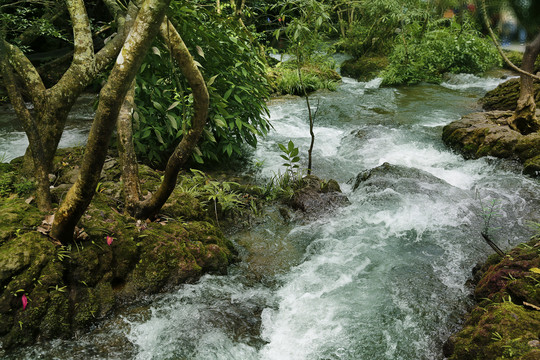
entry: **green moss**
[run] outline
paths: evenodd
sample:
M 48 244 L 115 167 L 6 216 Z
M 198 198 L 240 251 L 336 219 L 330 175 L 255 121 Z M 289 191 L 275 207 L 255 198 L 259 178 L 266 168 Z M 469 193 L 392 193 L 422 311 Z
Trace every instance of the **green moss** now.
M 0 219 L 3 219 L 0 223 L 0 244 L 12 238 L 40 225 L 42 215 L 35 206 L 27 204 L 20 198 L 17 197 L 13 198 L 0 198 Z
M 115 303 L 114 293 L 110 282 L 102 282 L 94 287 L 79 287 L 77 290 L 77 296 L 73 311 L 73 325 L 75 329 L 79 329 L 84 328 L 96 320 L 105 316 L 111 311 Z
M 377 76 L 380 72 L 382 70 L 388 66 L 389 62 L 387 56 L 365 56 L 358 59 L 345 60 L 341 66 L 341 74 L 344 76 L 348 76 L 360 81 L 367 81 L 371 80 Z
M 525 160 L 523 172 L 528 175 L 536 177 L 540 176 L 540 155 L 539 155 L 535 157 L 527 160 L 526 162 Z
M 272 89 L 276 93 L 282 95 L 288 94 L 295 95 L 303 95 L 304 93 L 298 75 L 298 71 L 294 62 L 285 62 L 274 68 L 268 70 L 268 75 Z M 307 64 L 301 68 L 302 79 L 305 89 L 309 93 L 321 89 L 335 90 L 338 84 L 341 80 L 341 76 L 329 66 L 325 64 Z
M 198 200 L 191 194 L 175 190 L 167 202 L 162 209 L 162 213 L 174 218 L 180 218 L 186 220 L 204 220 L 206 217 L 206 213 L 200 201 Z
M 158 222 L 141 222 L 121 213 L 118 198 L 122 196 L 117 162 L 113 159 L 108 161 L 97 193 L 78 225 L 79 238 L 69 246 L 57 246 L 47 237 L 35 231 L 44 217 L 32 204 L 26 204 L 25 199 L 12 195 L 8 198 L 0 197 L 0 294 L 0 340 L 5 349 L 14 346 L 32 344 L 37 337 L 48 339 L 71 336 L 75 330 L 83 330 L 99 319 L 111 313 L 119 301 L 169 289 L 184 282 L 196 279 L 204 272 L 225 272 L 228 264 L 234 259 L 234 250 L 230 241 L 226 240 L 220 230 L 208 222 L 200 221 L 183 223 L 188 220 L 202 220 L 207 217 L 200 201 L 192 195 L 176 191 L 164 209 L 171 218 Z M 82 155 L 82 149 L 69 149 L 58 152 L 55 160 L 56 184 L 63 191 L 70 186 L 61 182 L 71 181 L 77 172 L 76 165 Z M 141 165 L 143 188 L 154 190 L 160 181 L 160 174 Z M 18 179 L 17 168 L 10 165 L 1 168 L 13 173 L 14 179 Z M 23 293 L 28 299 L 28 306 L 23 311 L 21 297 Z M 109 246 L 107 236 L 114 238 Z
M 52 339 L 60 337 L 68 337 L 71 333 L 70 304 L 67 292 L 54 291 L 51 295 L 47 305 L 47 312 L 41 321 L 39 329 L 40 331 L 40 336 L 46 339 Z
M 482 106 L 484 110 L 515 110 L 519 96 L 520 86 L 520 79 L 511 79 L 501 84 L 496 88 L 486 93 L 485 96 L 478 101 Z M 536 82 L 534 83 L 537 104 L 540 104 L 540 82 Z
M 446 346 L 451 348 L 449 359 L 479 360 L 490 359 L 535 359 L 539 352 L 534 346 L 534 340 L 538 340 L 540 325 L 540 312 L 529 308 L 525 303 L 540 307 L 540 275 L 529 270 L 540 266 L 540 252 L 536 246 L 539 240 L 533 239 L 528 243 L 517 247 L 508 252 L 505 257 L 494 256 L 489 258 L 480 271 L 483 275 L 475 290 L 475 296 L 480 302 L 472 311 L 462 331 L 452 336 Z
M 522 307 L 510 302 L 506 302 L 491 305 L 482 315 L 478 317 L 476 322 L 467 326 L 453 339 L 454 345 L 454 354 L 448 359 L 472 360 L 480 359 L 484 360 L 508 358 L 509 359 L 522 357 L 535 350 L 529 345 L 529 341 L 537 339 L 540 326 L 540 313 L 526 310 Z

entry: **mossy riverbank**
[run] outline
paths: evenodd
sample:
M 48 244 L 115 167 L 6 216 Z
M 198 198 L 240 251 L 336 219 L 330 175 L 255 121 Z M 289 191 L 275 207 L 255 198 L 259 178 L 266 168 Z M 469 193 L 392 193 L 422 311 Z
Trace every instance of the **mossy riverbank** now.
M 476 274 L 477 283 L 474 295 L 477 304 L 469 314 L 461 331 L 451 337 L 445 345 L 445 355 L 450 360 L 477 360 L 514 359 L 531 360 L 540 358 L 540 239 L 534 238 L 530 242 L 522 244 L 508 252 L 503 258 L 497 255 L 492 255 Z
M 76 240 L 68 246 L 63 246 L 45 234 L 50 224 L 50 214 L 40 213 L 34 205 L 31 187 L 25 190 L 20 185 L 30 183 L 19 175 L 16 167 L 3 163 L 0 174 L 3 192 L 0 201 L 0 329 L 1 350 L 6 350 L 17 346 L 33 344 L 38 340 L 70 337 L 137 298 L 150 294 L 171 290 L 182 283 L 195 281 L 204 273 L 225 273 L 228 265 L 236 260 L 236 251 L 213 220 L 213 214 L 192 192 L 175 191 L 157 219 L 140 221 L 123 214 L 119 167 L 114 159 L 109 159 L 93 201 L 80 222 Z M 81 149 L 60 150 L 56 163 L 53 193 L 56 202 L 60 201 L 77 173 L 77 165 Z M 140 173 L 144 180 L 143 189 L 153 188 L 160 179 L 160 174 L 142 165 Z M 192 178 L 186 175 L 183 180 L 188 181 Z

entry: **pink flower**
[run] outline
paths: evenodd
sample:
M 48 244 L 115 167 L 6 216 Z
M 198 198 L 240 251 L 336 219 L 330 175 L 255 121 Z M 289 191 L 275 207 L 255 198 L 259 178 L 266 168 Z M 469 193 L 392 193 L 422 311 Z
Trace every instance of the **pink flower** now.
M 114 239 L 110 236 L 108 236 L 106 237 L 107 245 L 111 246 L 110 245 L 112 244 L 113 240 Z
M 25 310 L 27 306 L 28 302 L 28 300 L 25 294 L 23 294 L 21 298 L 22 303 L 23 307 L 23 310 Z

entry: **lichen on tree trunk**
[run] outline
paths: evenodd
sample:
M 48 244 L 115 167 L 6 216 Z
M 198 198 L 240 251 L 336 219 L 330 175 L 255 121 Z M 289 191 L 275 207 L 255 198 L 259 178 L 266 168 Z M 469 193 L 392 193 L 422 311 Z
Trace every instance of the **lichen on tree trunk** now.
M 55 214 L 51 235 L 65 244 L 72 241 L 75 227 L 92 199 L 98 183 L 107 152 L 109 142 L 123 102 L 141 64 L 156 34 L 170 0 L 146 0 L 142 5 L 107 81 L 100 93 L 100 99 L 94 120 L 90 132 L 78 179 L 68 192 L 65 199 Z
M 129 198 L 127 210 L 135 217 L 144 219 L 156 215 L 165 203 L 175 188 L 178 174 L 181 168 L 190 157 L 201 136 L 208 117 L 209 101 L 209 94 L 203 77 L 181 37 L 172 23 L 166 17 L 159 27 L 161 36 L 169 47 L 172 55 L 193 92 L 193 102 L 194 112 L 192 120 L 192 127 L 185 134 L 168 161 L 165 170 L 162 183 L 155 193 L 144 201 L 136 201 L 141 197 L 133 183 L 137 177 L 132 166 L 124 165 L 124 177 L 130 181 L 129 186 L 125 187 L 126 195 L 126 202 Z M 121 156 L 127 161 L 133 161 L 135 154 L 126 154 Z M 129 124 L 121 125 L 123 131 L 130 131 Z M 129 146 L 122 146 L 123 151 L 135 151 Z M 120 121 L 131 121 L 131 118 L 123 117 Z

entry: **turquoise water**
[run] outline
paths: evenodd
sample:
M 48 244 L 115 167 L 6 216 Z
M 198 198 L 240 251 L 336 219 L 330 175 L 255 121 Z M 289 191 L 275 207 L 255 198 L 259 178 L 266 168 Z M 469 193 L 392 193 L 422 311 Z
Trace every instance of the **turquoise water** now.
M 471 303 L 471 289 L 466 285 L 473 267 L 493 252 L 479 236 L 483 226 L 480 203 L 500 202 L 494 227 L 504 225 L 493 234 L 501 248 L 509 248 L 532 235 L 526 220 L 538 220 L 540 186 L 538 181 L 521 175 L 515 163 L 493 159 L 465 160 L 445 147 L 440 138 L 444 125 L 477 108 L 476 101 L 485 91 L 496 86 L 499 80 L 460 75 L 451 78 L 441 86 L 427 85 L 405 88 L 379 88 L 379 80 L 361 83 L 345 78 L 338 91 L 317 93 L 311 100 L 317 107 L 313 172 L 320 177 L 337 179 L 352 204 L 318 218 L 287 225 L 275 209 L 269 209 L 265 218 L 248 231 L 232 235 L 244 260 L 230 268 L 228 276 L 205 276 L 195 284 L 184 285 L 177 292 L 150 297 L 73 341 L 58 341 L 23 351 L 16 358 L 37 359 L 271 359 L 279 360 L 348 359 L 443 359 L 442 344 L 460 325 L 462 317 Z M 273 100 L 270 105 L 270 117 L 274 129 L 253 154 L 253 161 L 263 164 L 257 177 L 268 178 L 279 171 L 282 163 L 276 143 L 292 139 L 304 155 L 310 140 L 305 105 L 301 98 Z M 354 179 L 358 173 L 377 167 L 385 163 L 399 166 L 395 172 L 374 172 L 370 179 L 353 190 Z

